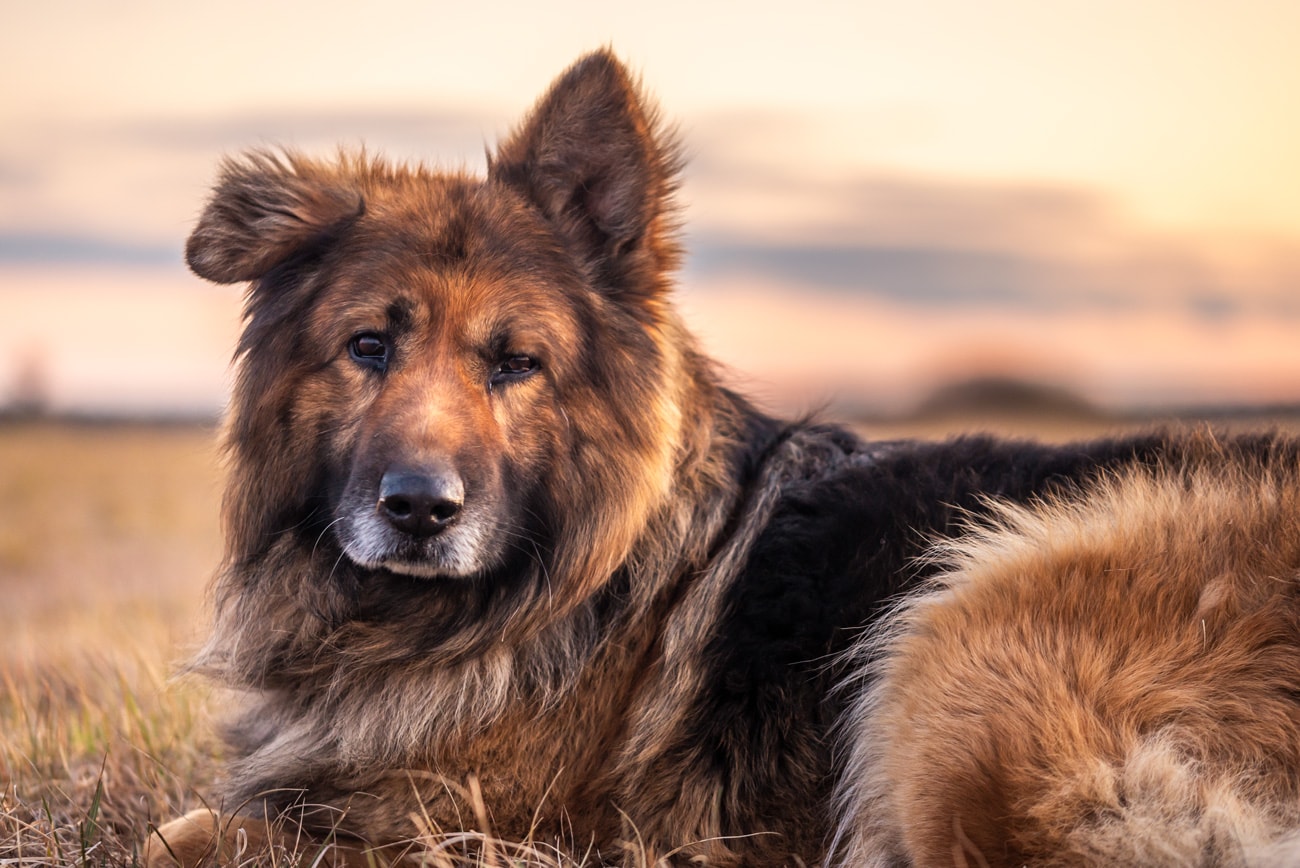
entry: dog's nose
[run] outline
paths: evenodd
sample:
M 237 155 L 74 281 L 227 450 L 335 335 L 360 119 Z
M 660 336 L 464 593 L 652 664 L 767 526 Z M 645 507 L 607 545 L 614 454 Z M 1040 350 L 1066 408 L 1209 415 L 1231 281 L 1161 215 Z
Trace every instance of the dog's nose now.
M 377 509 L 386 521 L 396 529 L 412 536 L 427 537 L 438 534 L 454 522 L 464 502 L 464 486 L 460 476 L 450 469 L 435 469 L 415 470 L 399 468 L 389 470 L 382 476 Z

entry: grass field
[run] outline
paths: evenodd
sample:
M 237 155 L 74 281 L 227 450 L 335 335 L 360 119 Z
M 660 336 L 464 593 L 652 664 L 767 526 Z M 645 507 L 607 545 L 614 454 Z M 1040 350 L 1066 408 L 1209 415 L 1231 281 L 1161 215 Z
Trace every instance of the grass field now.
M 144 830 L 190 804 L 211 776 L 213 746 L 208 732 L 203 685 L 173 678 L 177 663 L 199 629 L 202 589 L 219 556 L 219 483 L 213 431 L 203 427 L 62 426 L 34 424 L 0 427 L 0 864 L 101 865 L 132 864 Z
M 212 737 L 207 686 L 175 674 L 202 629 L 202 590 L 218 559 L 220 478 L 214 432 L 206 427 L 70 426 L 32 423 L 0 426 L 0 865 L 132 865 L 148 828 L 199 804 L 214 775 L 220 750 Z M 1107 425 L 1100 422 L 985 418 L 977 426 L 1059 439 L 1097 434 Z M 938 435 L 971 425 L 963 420 L 946 420 L 917 425 L 874 426 L 865 432 L 873 436 Z M 536 855 L 504 860 L 510 864 L 583 864 Z

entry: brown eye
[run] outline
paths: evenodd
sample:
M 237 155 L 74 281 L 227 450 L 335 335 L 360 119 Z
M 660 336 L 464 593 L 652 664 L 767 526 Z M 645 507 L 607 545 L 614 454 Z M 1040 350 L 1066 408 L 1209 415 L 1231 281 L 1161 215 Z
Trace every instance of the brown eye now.
M 361 365 L 382 371 L 386 369 L 390 359 L 391 349 L 388 339 L 382 334 L 371 332 L 363 332 L 354 336 L 350 341 L 348 347 L 351 358 Z
M 489 380 L 489 388 L 524 378 L 538 370 L 540 366 L 537 360 L 523 354 L 510 356 L 503 360 L 492 373 Z

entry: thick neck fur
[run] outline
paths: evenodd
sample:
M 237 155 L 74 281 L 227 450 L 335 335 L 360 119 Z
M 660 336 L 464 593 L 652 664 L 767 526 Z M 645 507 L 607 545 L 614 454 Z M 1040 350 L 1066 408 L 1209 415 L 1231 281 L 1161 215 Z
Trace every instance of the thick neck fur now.
M 251 712 L 236 727 L 235 741 L 245 750 L 256 752 L 263 772 L 269 756 L 312 755 L 301 742 L 331 742 L 340 759 L 406 766 L 431 745 L 481 732 L 519 704 L 541 711 L 561 703 L 593 665 L 640 666 L 643 661 L 608 653 L 611 641 L 626 649 L 631 634 L 652 635 L 706 565 L 744 497 L 736 467 L 753 461 L 778 427 L 718 383 L 707 359 L 690 350 L 668 362 L 686 369 L 669 381 L 686 385 L 673 402 L 680 422 L 671 491 L 645 524 L 622 567 L 582 601 L 518 639 L 503 631 L 484 639 L 483 623 L 501 630 L 490 595 L 476 600 L 479 609 L 465 614 L 466 596 L 409 582 L 410 593 L 400 606 L 370 609 L 365 577 L 347 576 L 351 568 L 324 536 L 313 543 L 293 533 L 283 534 L 256 560 L 227 562 L 217 582 L 215 629 L 196 666 L 236 688 L 253 691 Z M 342 579 L 314 589 L 315 601 L 303 602 L 302 577 L 332 575 Z M 430 628 L 474 630 L 473 642 L 432 632 Z M 440 648 L 456 643 L 474 652 L 447 657 Z M 546 615 L 543 583 L 532 611 Z M 677 330 L 682 326 L 670 318 L 659 327 Z M 384 696 L 376 702 L 375 683 L 384 684 Z M 549 581 L 561 586 L 566 577 L 550 574 Z M 261 626 L 255 634 L 244 627 L 254 622 Z

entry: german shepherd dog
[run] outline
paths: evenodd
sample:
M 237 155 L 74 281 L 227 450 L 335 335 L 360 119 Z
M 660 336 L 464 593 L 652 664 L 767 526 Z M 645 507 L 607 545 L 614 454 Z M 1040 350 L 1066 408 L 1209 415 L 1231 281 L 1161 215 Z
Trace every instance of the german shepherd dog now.
M 485 178 L 395 165 L 360 154 L 329 162 L 259 151 L 228 161 L 186 250 L 192 270 L 209 281 L 250 284 L 228 425 L 227 551 L 214 587 L 214 629 L 195 666 L 243 694 L 219 794 L 150 839 L 148 861 L 189 865 L 289 847 L 339 864 L 402 859 L 458 830 L 503 840 L 564 841 L 596 861 L 725 866 L 1261 864 L 1299 859 L 1300 797 L 1300 444 L 1283 436 L 1156 433 L 1058 447 L 969 436 L 944 442 L 866 442 L 836 426 L 770 418 L 724 386 L 669 303 L 680 254 L 673 202 L 680 155 L 625 67 L 603 50 L 571 66 L 491 157 Z

